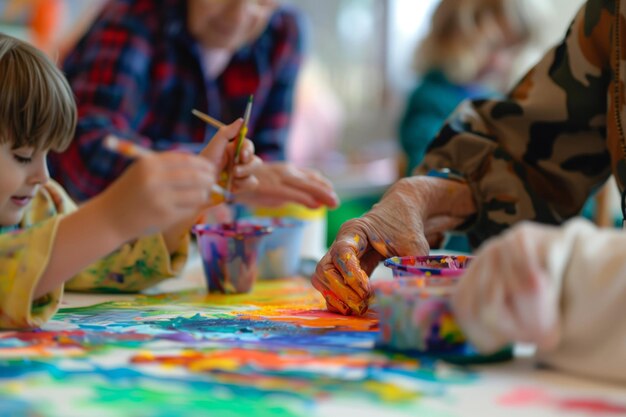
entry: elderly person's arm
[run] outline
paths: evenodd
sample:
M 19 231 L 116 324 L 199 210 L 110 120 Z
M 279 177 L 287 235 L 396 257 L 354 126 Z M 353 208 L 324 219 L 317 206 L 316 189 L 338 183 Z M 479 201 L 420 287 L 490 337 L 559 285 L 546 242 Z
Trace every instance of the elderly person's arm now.
M 533 219 L 548 223 L 557 223 L 577 213 L 592 190 L 604 182 L 610 174 L 610 161 L 605 139 L 608 88 L 611 76 L 609 59 L 612 10 L 606 2 L 591 0 L 579 13 L 563 43 L 550 52 L 526 76 L 505 100 L 465 102 L 444 127 L 417 172 L 424 175 L 432 170 L 449 169 L 462 177 L 461 181 L 420 177 L 403 180 L 386 194 L 378 205 L 363 217 L 347 223 L 342 227 L 328 253 L 319 264 L 312 283 L 326 298 L 329 309 L 346 314 L 361 314 L 366 311 L 370 295 L 368 276 L 381 259 L 394 255 L 422 255 L 429 252 L 429 243 L 437 243 L 443 231 L 455 228 L 466 230 L 474 246 L 523 219 Z
M 423 174 L 433 169 L 452 168 L 467 178 L 478 210 L 476 217 L 465 229 L 474 247 L 520 220 L 533 220 L 545 223 L 558 224 L 579 213 L 592 191 L 602 185 L 611 173 L 606 134 L 607 103 L 610 91 L 609 84 L 611 78 L 610 51 L 613 3 L 591 0 L 578 14 L 564 41 L 546 55 L 540 63 L 527 74 L 505 100 L 464 102 L 457 110 L 431 146 L 418 172 Z

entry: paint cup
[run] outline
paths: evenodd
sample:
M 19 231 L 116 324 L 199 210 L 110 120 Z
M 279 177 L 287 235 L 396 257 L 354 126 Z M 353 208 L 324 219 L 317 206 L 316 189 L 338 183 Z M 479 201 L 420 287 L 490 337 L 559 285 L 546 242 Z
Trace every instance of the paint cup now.
M 322 207 L 315 209 L 311 209 L 301 205 L 291 203 L 276 207 L 257 207 L 252 209 L 252 213 L 256 218 L 285 219 L 300 220 L 303 224 L 302 241 L 298 253 L 301 259 L 313 259 L 317 261 L 326 253 L 326 208 Z
M 467 256 L 440 255 L 436 256 L 425 256 L 417 257 L 413 256 L 397 257 L 393 257 L 385 260 L 383 264 L 392 270 L 394 278 L 419 277 L 427 276 L 432 277 L 453 278 L 461 276 L 472 260 L 473 256 Z
M 258 250 L 263 236 L 271 232 L 271 228 L 247 222 L 239 222 L 215 225 L 197 225 L 192 229 L 197 238 L 199 250 L 203 261 L 203 266 L 209 292 L 231 294 L 246 293 L 251 291 L 257 276 L 258 268 Z
M 301 256 L 300 256 L 303 240 L 304 226 L 304 222 L 298 219 L 286 218 L 254 218 L 249 221 L 272 228 L 272 233 L 263 237 L 259 250 L 259 279 L 274 279 L 297 276 L 300 272 Z
M 473 258 L 469 256 L 442 255 L 417 257 L 413 256 L 389 258 L 383 263 L 393 271 L 394 281 L 380 282 L 375 284 L 376 306 L 380 316 L 380 345 L 397 350 L 435 353 L 448 352 L 459 352 L 467 347 L 466 341 L 452 314 L 450 303 L 450 296 L 460 277 Z
M 392 281 L 381 281 L 373 284 L 375 295 L 375 304 L 374 308 L 378 311 L 380 332 L 378 342 L 380 346 L 394 350 L 425 353 L 457 353 L 463 351 L 466 347 L 466 340 L 453 316 L 450 305 L 450 294 L 457 281 L 455 277 L 423 277 L 399 278 Z

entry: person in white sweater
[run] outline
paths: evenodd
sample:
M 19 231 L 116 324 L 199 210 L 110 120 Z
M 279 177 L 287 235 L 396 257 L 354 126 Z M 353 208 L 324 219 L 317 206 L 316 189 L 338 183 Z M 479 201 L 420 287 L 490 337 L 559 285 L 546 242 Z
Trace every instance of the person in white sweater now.
M 562 228 L 528 223 L 523 223 L 486 243 L 481 249 L 463 277 L 452 299 L 453 309 L 459 323 L 469 339 L 482 352 L 493 352 L 510 343 L 525 342 L 537 344 L 537 361 L 554 368 L 590 377 L 626 382 L 626 234 L 621 230 L 599 229 L 581 218 L 567 222 Z

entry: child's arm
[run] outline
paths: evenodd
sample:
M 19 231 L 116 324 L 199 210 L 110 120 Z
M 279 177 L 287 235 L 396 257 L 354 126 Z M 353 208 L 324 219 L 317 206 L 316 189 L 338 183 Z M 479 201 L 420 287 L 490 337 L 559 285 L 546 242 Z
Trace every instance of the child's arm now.
M 538 345 L 538 357 L 541 362 L 562 369 L 591 376 L 626 381 L 626 302 L 626 259 L 624 252 L 626 237 L 623 231 L 598 229 L 585 220 L 575 220 L 560 228 L 526 224 L 522 225 L 487 243 L 481 250 L 462 279 L 453 299 L 453 306 L 457 319 L 472 342 L 483 351 L 492 351 L 512 342 L 530 342 Z
M 149 235 L 194 216 L 209 202 L 209 191 L 215 182 L 216 174 L 212 164 L 201 157 L 172 152 L 148 156 L 136 162 L 122 176 L 103 193 L 87 203 L 78 210 L 62 218 L 59 222 L 47 265 L 34 291 L 34 297 L 38 298 L 54 289 L 100 258 L 108 254 L 124 243 L 143 235 Z
M 144 238 L 132 243 L 126 244 L 114 254 L 91 265 L 67 284 L 67 289 L 86 291 L 108 291 L 135 292 L 155 284 L 159 281 L 177 275 L 185 263 L 189 238 L 189 230 L 197 218 L 199 210 L 165 230 L 163 234 Z M 235 143 L 229 144 L 229 139 L 236 135 L 241 125 L 241 119 L 220 129 L 201 153 L 201 157 L 209 161 L 219 171 L 227 167 L 233 158 Z M 234 191 L 252 188 L 256 185 L 256 178 L 249 172 L 261 162 L 254 155 L 254 147 L 250 141 L 246 140 L 243 145 L 233 182 Z M 210 198 L 202 208 L 216 203 L 215 198 Z

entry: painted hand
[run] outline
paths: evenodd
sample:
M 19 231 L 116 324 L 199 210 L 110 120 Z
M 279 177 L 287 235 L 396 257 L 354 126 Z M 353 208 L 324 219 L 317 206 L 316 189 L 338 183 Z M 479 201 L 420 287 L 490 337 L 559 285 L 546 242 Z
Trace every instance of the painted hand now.
M 255 167 L 252 172 L 258 179 L 259 183 L 257 189 L 251 192 L 241 193 L 237 196 L 237 201 L 251 205 L 270 206 L 276 206 L 291 202 L 301 204 L 310 208 L 318 208 L 322 206 L 337 207 L 338 199 L 330 182 L 315 170 L 299 168 L 287 163 L 265 163 Z
M 311 283 L 325 297 L 328 310 L 348 315 L 352 314 L 361 315 L 367 311 L 371 295 L 368 277 L 382 260 L 390 256 L 425 255 L 429 253 L 429 243 L 433 244 L 440 240 L 443 232 L 463 222 L 463 218 L 458 208 L 438 211 L 433 216 L 429 211 L 427 202 L 435 201 L 439 196 L 443 196 L 447 201 L 451 201 L 448 186 L 462 187 L 449 181 L 436 179 L 415 177 L 401 180 L 394 184 L 378 204 L 362 217 L 348 221 L 341 228 L 334 242 L 326 255 L 319 262 Z
M 457 320 L 468 337 L 478 349 L 484 352 L 493 352 L 513 342 L 525 342 L 537 344 L 540 349 L 549 349 L 556 346 L 560 338 L 559 329 L 559 284 L 548 273 L 546 265 L 547 252 L 550 242 L 557 232 L 557 228 L 524 223 L 485 244 L 462 278 L 458 288 L 453 296 L 453 307 Z

